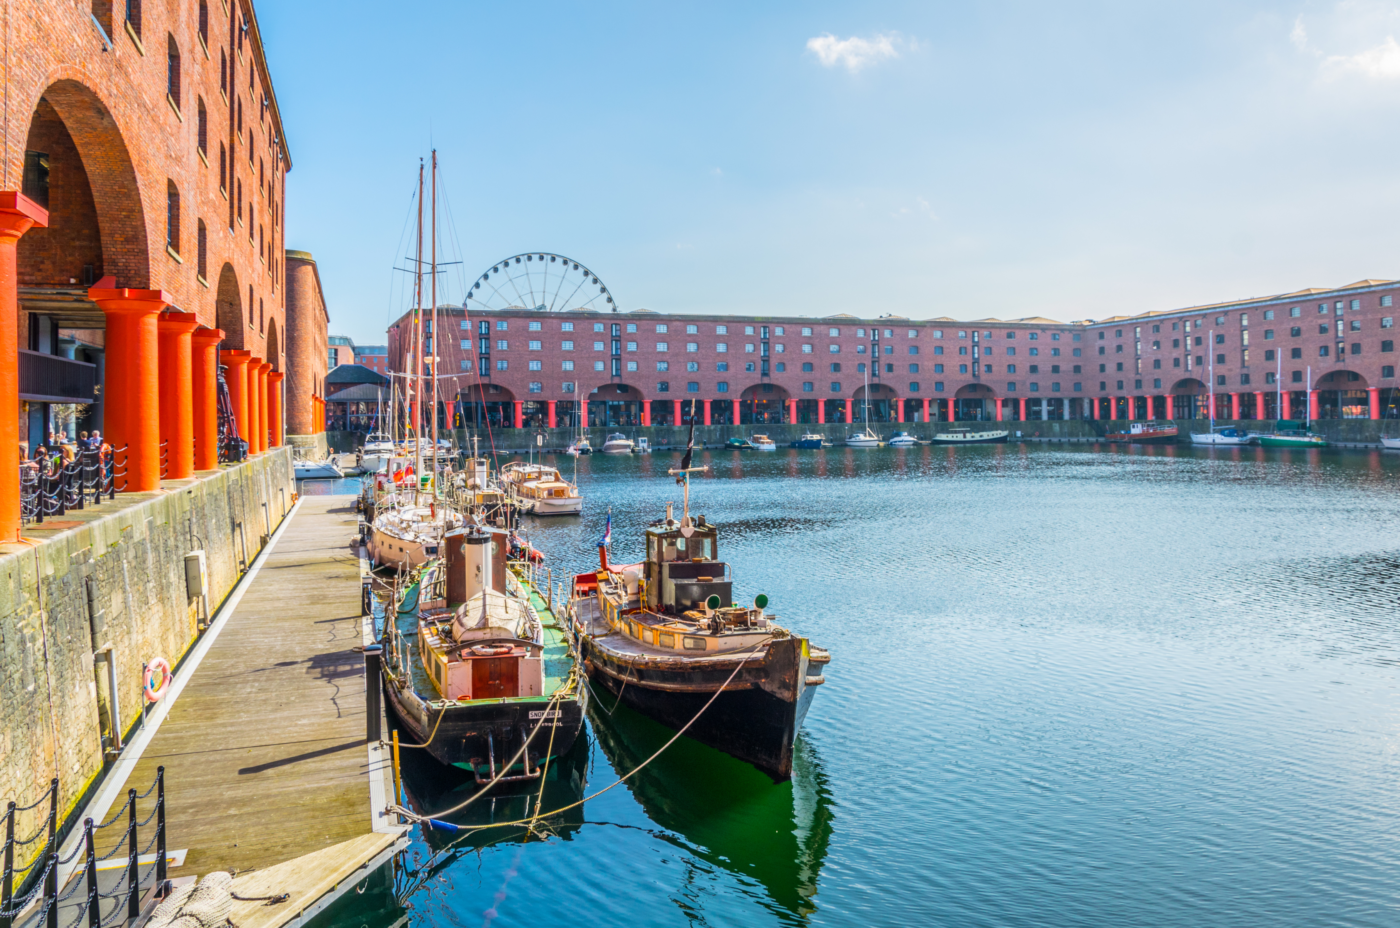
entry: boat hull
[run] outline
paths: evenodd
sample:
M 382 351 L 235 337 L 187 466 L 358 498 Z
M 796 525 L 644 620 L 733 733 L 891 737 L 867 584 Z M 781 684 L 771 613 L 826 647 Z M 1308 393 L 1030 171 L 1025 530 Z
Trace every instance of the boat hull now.
M 394 677 L 386 675 L 384 687 L 388 703 L 399 721 L 411 734 L 415 744 L 427 743 L 427 752 L 440 763 L 473 771 L 479 779 L 493 776 L 492 759 L 496 771 L 519 750 L 523 741 L 537 725 L 543 726 L 530 743 L 528 756 L 529 764 L 518 763 L 508 777 L 527 778 L 547 756 L 558 757 L 569 752 L 582 728 L 584 706 L 581 698 L 562 699 L 550 709 L 548 699 L 470 701 L 450 705 L 439 724 L 437 708 L 429 707 L 415 692 L 399 686 Z
M 1002 431 L 992 431 L 994 432 L 974 433 L 967 438 L 941 434 L 935 434 L 930 441 L 935 444 L 957 445 L 999 443 L 1006 443 L 1010 432 Z
M 1326 448 L 1329 443 L 1324 440 L 1315 440 L 1286 436 L 1274 436 L 1267 435 L 1259 437 L 1260 446 L 1280 448 Z
M 424 543 L 402 539 L 374 527 L 371 531 L 367 547 L 372 563 L 377 567 L 391 567 L 397 569 L 405 569 L 420 566 L 436 553 L 437 544 L 433 543 L 434 554 L 429 554 Z
M 634 447 L 631 442 L 623 443 L 618 443 L 608 442 L 602 448 L 602 453 L 607 454 L 629 454 L 633 453 Z
M 1251 439 L 1232 436 L 1226 436 L 1215 433 L 1193 433 L 1191 437 L 1192 444 L 1207 446 L 1242 446 L 1250 444 Z
M 805 639 L 792 638 L 772 640 L 764 661 L 748 661 L 722 693 L 713 696 L 735 670 L 733 661 L 706 660 L 703 670 L 684 660 L 661 661 L 628 659 L 584 636 L 582 643 L 585 669 L 591 680 L 633 709 L 677 731 L 693 721 L 685 735 L 755 766 L 777 781 L 791 778 L 794 739 L 802 724 L 821 676 L 809 677 L 809 656 Z
M 823 447 L 823 442 L 819 439 L 800 439 L 790 443 L 790 447 L 800 449 L 819 449 Z
M 327 462 L 313 464 L 305 465 L 298 463 L 294 463 L 294 479 L 332 479 L 345 476 L 335 465 Z
M 845 443 L 846 447 L 861 448 L 876 448 L 880 446 L 881 442 L 876 439 L 848 439 Z
M 582 497 L 558 498 L 541 498 L 537 499 L 525 497 L 518 498 L 525 511 L 532 515 L 538 516 L 579 515 L 582 511 L 583 502 Z
M 1393 438 L 1383 437 L 1380 440 L 1383 449 L 1388 450 L 1400 450 L 1400 437 Z
M 1177 444 L 1178 432 L 1174 429 L 1169 432 L 1143 433 L 1136 434 L 1132 433 L 1110 433 L 1105 436 L 1105 440 L 1112 443 L 1145 444 Z

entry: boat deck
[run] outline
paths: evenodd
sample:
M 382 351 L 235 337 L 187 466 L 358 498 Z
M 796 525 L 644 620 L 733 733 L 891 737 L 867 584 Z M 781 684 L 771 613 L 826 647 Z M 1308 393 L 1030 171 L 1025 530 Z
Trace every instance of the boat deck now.
M 146 790 L 159 766 L 165 766 L 169 834 L 167 848 L 187 851 L 171 877 L 225 870 L 283 873 L 278 891 L 315 899 L 318 887 L 334 884 L 395 844 L 398 828 L 376 831 L 371 799 L 372 778 L 382 774 L 367 751 L 365 661 L 356 648 L 363 644 L 360 557 L 351 546 L 358 520 L 352 496 L 304 497 L 261 563 L 123 786 Z

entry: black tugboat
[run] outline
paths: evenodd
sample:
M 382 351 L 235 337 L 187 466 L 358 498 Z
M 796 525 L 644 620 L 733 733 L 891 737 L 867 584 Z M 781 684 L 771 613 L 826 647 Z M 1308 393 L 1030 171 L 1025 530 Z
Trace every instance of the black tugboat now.
M 794 740 L 831 655 L 778 625 L 766 612 L 767 596 L 757 595 L 752 606 L 735 605 L 728 566 L 718 558 L 718 528 L 701 518 L 692 523 L 688 511 L 689 451 L 677 472 L 686 488 L 686 510 L 678 523 L 668 503 L 666 516 L 646 529 L 646 560 L 639 564 L 609 565 L 606 551 L 611 529 L 600 544 L 600 570 L 574 577 L 570 606 L 571 623 L 588 676 L 632 708 L 676 730 L 688 725 L 686 735 L 754 765 L 778 781 L 791 778 Z

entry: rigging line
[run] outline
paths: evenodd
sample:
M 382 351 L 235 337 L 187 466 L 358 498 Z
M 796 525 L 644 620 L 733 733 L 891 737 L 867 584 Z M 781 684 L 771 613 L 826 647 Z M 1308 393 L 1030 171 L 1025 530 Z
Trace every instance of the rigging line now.
M 464 258 L 464 253 L 461 247 L 455 222 L 455 216 L 453 212 L 444 177 L 440 181 L 445 208 L 447 213 L 448 225 L 450 231 L 449 238 L 453 245 L 455 255 L 464 260 L 457 262 L 459 266 L 458 272 L 459 284 L 462 288 L 462 292 L 465 293 Z
M 416 197 L 416 188 L 411 191 L 408 205 L 408 209 L 405 214 L 404 224 L 401 230 L 400 238 L 395 249 L 395 253 L 402 253 L 413 211 L 413 204 Z M 389 305 L 386 309 L 389 323 L 393 321 L 393 312 L 395 304 L 394 293 L 394 283 L 396 279 L 391 272 L 390 282 Z

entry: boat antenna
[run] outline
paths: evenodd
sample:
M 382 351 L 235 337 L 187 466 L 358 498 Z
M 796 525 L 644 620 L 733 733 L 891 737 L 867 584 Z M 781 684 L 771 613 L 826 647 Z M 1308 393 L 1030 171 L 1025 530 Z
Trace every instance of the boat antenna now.
M 1311 420 L 1310 420 L 1312 400 L 1311 381 L 1311 366 L 1307 366 L 1307 388 L 1304 399 L 1305 409 L 1305 431 L 1310 432 Z
M 690 473 L 708 471 L 708 464 L 697 467 L 692 467 L 695 430 L 695 411 L 694 407 L 695 399 L 690 399 L 690 428 L 688 444 L 678 468 L 668 470 L 669 474 L 677 477 L 677 483 L 683 486 L 683 515 L 681 523 L 681 532 L 684 537 L 689 537 L 693 532 L 688 510 L 689 506 Z
M 1209 427 L 1212 434 L 1214 432 L 1215 408 L 1214 391 L 1215 377 L 1213 373 L 1214 353 L 1214 334 L 1212 328 L 1208 333 L 1208 344 L 1211 346 L 1208 367 L 1209 416 Z
M 431 297 L 432 305 L 429 343 L 432 349 L 433 364 L 430 369 L 432 373 L 432 403 L 430 411 L 433 471 L 434 472 L 433 495 L 437 497 L 438 451 L 438 371 L 436 364 L 436 350 L 439 346 L 440 337 L 437 321 L 437 276 L 436 253 L 437 220 L 436 205 L 437 157 L 435 147 L 431 152 L 432 162 L 431 189 Z
M 1283 411 L 1281 401 L 1282 387 L 1281 366 L 1282 350 L 1276 351 L 1277 361 L 1276 386 L 1276 418 L 1281 422 L 1283 418 Z

